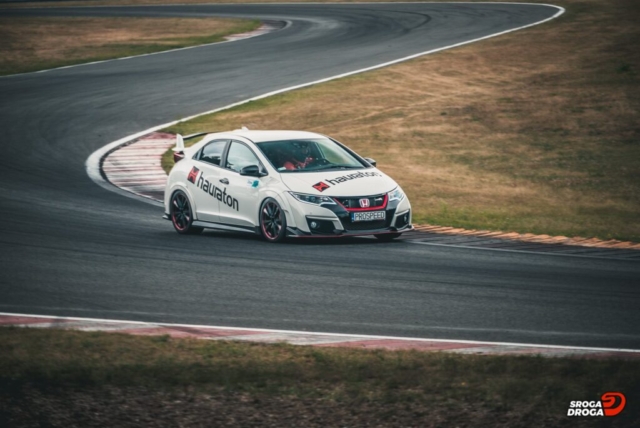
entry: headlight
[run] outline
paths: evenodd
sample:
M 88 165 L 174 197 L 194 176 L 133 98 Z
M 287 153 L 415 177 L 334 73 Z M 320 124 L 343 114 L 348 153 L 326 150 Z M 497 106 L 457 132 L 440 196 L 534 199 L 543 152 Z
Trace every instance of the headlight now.
M 306 203 L 317 205 L 329 204 L 336 205 L 332 198 L 325 196 L 319 196 L 289 192 L 293 197 L 299 201 Z
M 405 196 L 400 187 L 398 187 L 392 191 L 388 193 L 389 201 L 400 200 L 402 200 Z

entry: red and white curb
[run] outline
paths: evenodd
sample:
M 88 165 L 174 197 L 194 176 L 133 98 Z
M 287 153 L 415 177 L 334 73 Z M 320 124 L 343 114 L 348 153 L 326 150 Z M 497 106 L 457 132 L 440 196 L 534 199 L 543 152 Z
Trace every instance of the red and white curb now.
M 82 318 L 0 313 L 0 326 L 88 331 L 114 332 L 137 335 L 152 336 L 167 335 L 174 338 L 191 338 L 209 340 L 241 341 L 267 343 L 287 343 L 293 345 L 299 345 L 323 347 L 340 347 L 372 349 L 434 351 L 461 354 L 492 355 L 535 355 L 550 357 L 607 358 L 640 359 L 640 350 L 561 346 L 530 344 L 412 338 L 310 332 L 209 326 L 201 325 L 176 324 Z
M 108 181 L 121 189 L 139 196 L 157 201 L 162 201 L 164 197 L 164 190 L 167 180 L 167 175 L 161 166 L 162 155 L 170 148 L 175 145 L 175 135 L 157 132 L 153 132 L 142 137 L 107 154 L 103 159 L 101 167 L 102 172 Z

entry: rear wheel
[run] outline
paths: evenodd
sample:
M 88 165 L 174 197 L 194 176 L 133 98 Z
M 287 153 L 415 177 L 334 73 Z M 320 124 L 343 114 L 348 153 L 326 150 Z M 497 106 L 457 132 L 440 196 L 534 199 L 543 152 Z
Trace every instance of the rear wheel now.
M 382 242 L 389 242 L 401 236 L 401 233 L 387 233 L 383 234 L 380 234 L 374 235 L 376 238 Z
M 198 234 L 202 232 L 203 228 L 193 226 L 193 212 L 188 198 L 184 192 L 180 191 L 176 191 L 172 196 L 170 206 L 170 214 L 173 225 L 176 231 L 181 234 Z
M 286 237 L 286 218 L 284 213 L 277 201 L 272 198 L 268 198 L 262 203 L 260 211 L 260 230 L 263 237 L 270 242 L 281 242 Z

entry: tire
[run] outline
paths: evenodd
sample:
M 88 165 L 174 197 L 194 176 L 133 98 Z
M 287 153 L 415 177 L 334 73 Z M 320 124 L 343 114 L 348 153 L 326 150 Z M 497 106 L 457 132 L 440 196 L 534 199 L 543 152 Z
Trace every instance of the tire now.
M 286 216 L 276 200 L 272 198 L 266 198 L 261 205 L 259 216 L 260 230 L 261 234 L 266 241 L 274 243 L 281 242 L 286 238 Z
M 187 195 L 179 190 L 172 195 L 170 205 L 170 217 L 175 230 L 180 234 L 200 234 L 204 228 L 192 226 L 193 220 L 193 212 Z
M 376 238 L 382 242 L 389 242 L 401 236 L 402 233 L 387 233 L 383 234 L 380 234 L 374 235 Z

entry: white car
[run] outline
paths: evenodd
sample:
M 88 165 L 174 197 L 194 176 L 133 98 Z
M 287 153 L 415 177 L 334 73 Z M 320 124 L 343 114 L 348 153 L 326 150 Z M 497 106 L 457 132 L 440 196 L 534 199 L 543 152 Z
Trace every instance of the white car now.
M 202 140 L 189 148 L 185 148 L 183 138 L 178 134 L 174 155 L 176 163 L 169 175 L 164 198 L 165 218 L 171 220 L 176 231 L 182 234 L 200 233 L 205 228 L 210 228 L 259 234 L 271 242 L 278 242 L 287 237 L 297 238 L 334 237 L 373 235 L 382 240 L 390 240 L 411 229 L 411 206 L 406 196 L 396 182 L 376 168 L 376 161 L 360 156 L 334 139 L 316 133 L 297 131 L 255 131 L 244 128 L 236 131 L 195 135 L 190 137 L 206 135 Z

